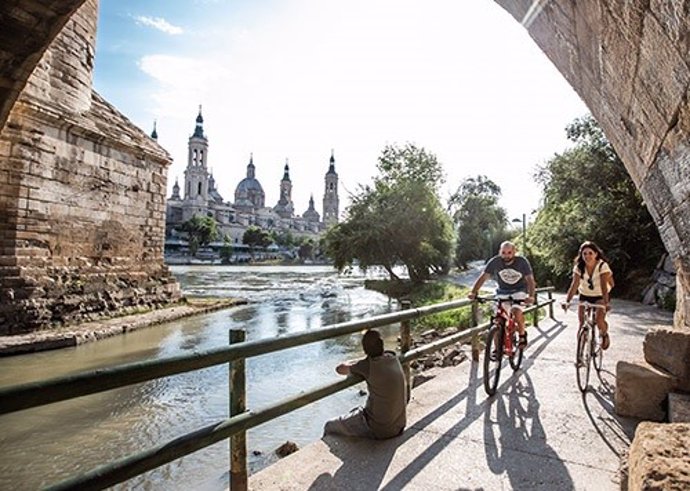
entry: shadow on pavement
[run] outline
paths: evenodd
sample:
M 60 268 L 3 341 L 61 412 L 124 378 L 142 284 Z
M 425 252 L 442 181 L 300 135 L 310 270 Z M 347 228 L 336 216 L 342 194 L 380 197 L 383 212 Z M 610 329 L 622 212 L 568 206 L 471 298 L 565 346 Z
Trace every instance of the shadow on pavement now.
M 494 474 L 506 473 L 509 480 L 511 489 L 574 489 L 574 484 L 567 468 L 557 453 L 546 441 L 546 435 L 539 414 L 540 405 L 536 397 L 534 387 L 528 372 L 522 372 L 505 393 L 497 394 L 489 407 L 484 412 L 484 447 L 489 468 Z M 526 461 L 534 456 L 539 456 L 539 469 L 535 472 L 535 467 Z M 495 408 L 495 416 L 492 420 L 492 408 Z
M 528 471 L 521 470 L 519 461 L 512 463 L 502 460 L 498 453 L 493 431 L 495 423 L 490 420 L 493 406 L 499 407 L 498 425 L 505 438 L 515 441 L 526 440 L 528 445 L 540 454 L 553 454 L 553 458 L 547 460 L 555 466 L 550 472 L 560 475 L 561 489 L 571 488 L 572 484 L 567 471 L 554 451 L 545 442 L 543 429 L 538 416 L 539 406 L 526 371 L 547 346 L 552 341 L 566 328 L 565 324 L 556 321 L 549 329 L 530 327 L 540 333 L 530 340 L 530 347 L 526 353 L 522 368 L 513 375 L 506 359 L 502 377 L 504 381 L 493 398 L 485 398 L 480 363 L 471 362 L 468 383 L 460 392 L 408 427 L 403 435 L 394 439 L 379 441 L 342 437 L 324 437 L 323 441 L 328 445 L 331 452 L 341 460 L 342 464 L 334 474 L 323 473 L 315 479 L 309 489 L 313 491 L 344 489 L 381 489 L 389 491 L 404 489 L 417 474 L 427 467 L 450 442 L 481 417 L 485 417 L 485 432 L 489 432 L 491 437 L 486 443 L 490 468 L 498 473 L 505 471 L 516 485 Z M 400 446 L 431 425 L 445 414 L 459 405 L 466 400 L 464 415 L 460 420 L 441 434 L 415 458 L 381 487 L 394 455 Z M 512 454 L 525 453 L 522 442 L 517 448 L 511 443 Z M 531 421 L 529 431 L 523 432 L 529 417 Z M 507 411 L 503 398 L 509 398 Z M 509 444 L 508 440 L 498 442 Z
M 593 389 L 590 384 L 588 391 L 582 394 L 582 403 L 589 420 L 601 439 L 617 457 L 620 457 L 629 446 L 633 438 L 638 421 L 634 419 L 618 416 L 615 412 L 614 398 L 616 389 L 609 379 L 615 380 L 615 375 L 611 372 L 603 369 L 599 372 L 595 372 L 601 385 L 599 389 Z

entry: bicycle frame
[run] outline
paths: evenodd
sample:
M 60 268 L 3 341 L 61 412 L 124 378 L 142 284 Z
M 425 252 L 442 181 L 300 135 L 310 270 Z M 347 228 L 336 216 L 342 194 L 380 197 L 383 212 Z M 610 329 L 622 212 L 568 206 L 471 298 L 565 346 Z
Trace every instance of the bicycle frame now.
M 514 317 L 511 308 L 507 309 L 503 304 L 507 303 L 511 306 L 517 304 L 522 304 L 525 300 L 509 298 L 489 298 L 475 297 L 481 303 L 492 301 L 495 305 L 492 315 L 491 326 L 487 332 L 484 359 L 484 386 L 488 395 L 494 395 L 499 381 L 503 357 L 508 357 L 512 370 L 517 371 L 522 363 L 523 350 L 518 348 L 516 336 L 518 329 L 517 322 Z
M 588 387 L 589 378 L 592 364 L 597 371 L 601 371 L 603 354 L 600 346 L 597 342 L 597 333 L 596 310 L 601 309 L 605 310 L 607 306 L 585 302 L 580 302 L 578 305 L 584 308 L 582 321 L 578 326 L 576 356 L 576 371 L 578 386 L 581 392 L 585 393 Z
M 499 318 L 503 319 L 504 322 L 502 326 L 504 333 L 503 337 L 504 341 L 504 355 L 512 356 L 514 347 L 512 341 L 512 335 L 517 329 L 517 323 L 511 311 L 506 310 L 503 304 L 506 303 L 514 303 L 512 301 L 501 299 L 495 299 L 496 304 L 492 318 L 492 324 L 496 324 Z

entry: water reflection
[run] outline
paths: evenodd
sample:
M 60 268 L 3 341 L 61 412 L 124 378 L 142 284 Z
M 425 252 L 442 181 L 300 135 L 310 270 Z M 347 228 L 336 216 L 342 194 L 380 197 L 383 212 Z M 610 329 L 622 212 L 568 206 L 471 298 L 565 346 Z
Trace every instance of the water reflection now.
M 173 267 L 185 293 L 206 296 L 245 297 L 251 301 L 250 305 L 171 323 L 71 349 L 0 359 L 0 385 L 14 384 L 138 360 L 161 358 L 227 345 L 229 328 L 245 328 L 248 340 L 269 338 L 386 312 L 396 308 L 385 296 L 363 289 L 363 275 L 339 276 L 329 267 Z M 0 489 L 35 489 L 135 451 L 142 450 L 228 417 L 228 367 L 222 365 L 0 417 Z M 311 344 L 247 360 L 248 407 L 257 409 L 339 378 L 333 371 L 338 362 L 360 354 L 358 334 Z M 323 422 L 363 402 L 357 389 L 347 390 L 249 431 L 250 468 L 254 471 L 273 459 L 272 451 L 288 439 L 301 446 L 320 438 Z M 120 485 L 116 489 L 224 489 L 227 483 L 228 442 L 222 442 Z M 388 337 L 396 337 L 392 327 Z

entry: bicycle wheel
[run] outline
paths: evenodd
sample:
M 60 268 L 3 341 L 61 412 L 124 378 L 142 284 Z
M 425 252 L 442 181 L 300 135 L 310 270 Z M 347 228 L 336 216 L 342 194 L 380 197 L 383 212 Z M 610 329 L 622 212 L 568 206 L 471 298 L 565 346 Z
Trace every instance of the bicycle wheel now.
M 523 349 L 518 348 L 519 339 L 517 331 L 513 331 L 510 335 L 511 336 L 512 352 L 509 358 L 510 365 L 515 372 L 520 368 L 523 356 Z
M 489 330 L 486 337 L 486 342 L 484 360 L 484 367 L 483 380 L 486 393 L 490 396 L 494 395 L 498 384 L 503 355 L 503 328 L 502 324 L 495 324 Z
M 592 336 L 591 343 L 592 361 L 595 368 L 597 372 L 601 372 L 603 361 L 603 351 L 601 345 L 601 338 L 598 333 Z
M 580 391 L 584 393 L 587 390 L 590 371 L 591 350 L 590 337 L 590 330 L 588 326 L 583 326 L 578 333 L 578 337 L 576 363 L 577 380 Z

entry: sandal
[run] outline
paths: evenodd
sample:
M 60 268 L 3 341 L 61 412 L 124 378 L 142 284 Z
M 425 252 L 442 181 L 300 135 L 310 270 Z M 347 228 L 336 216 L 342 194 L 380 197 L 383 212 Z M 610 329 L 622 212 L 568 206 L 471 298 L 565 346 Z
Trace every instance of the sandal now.
M 527 335 L 526 333 L 524 334 L 519 335 L 518 349 L 524 350 L 527 346 L 528 342 L 527 341 Z
M 601 335 L 601 346 L 602 350 L 606 350 L 608 349 L 610 345 L 610 341 L 608 333 L 605 333 Z

